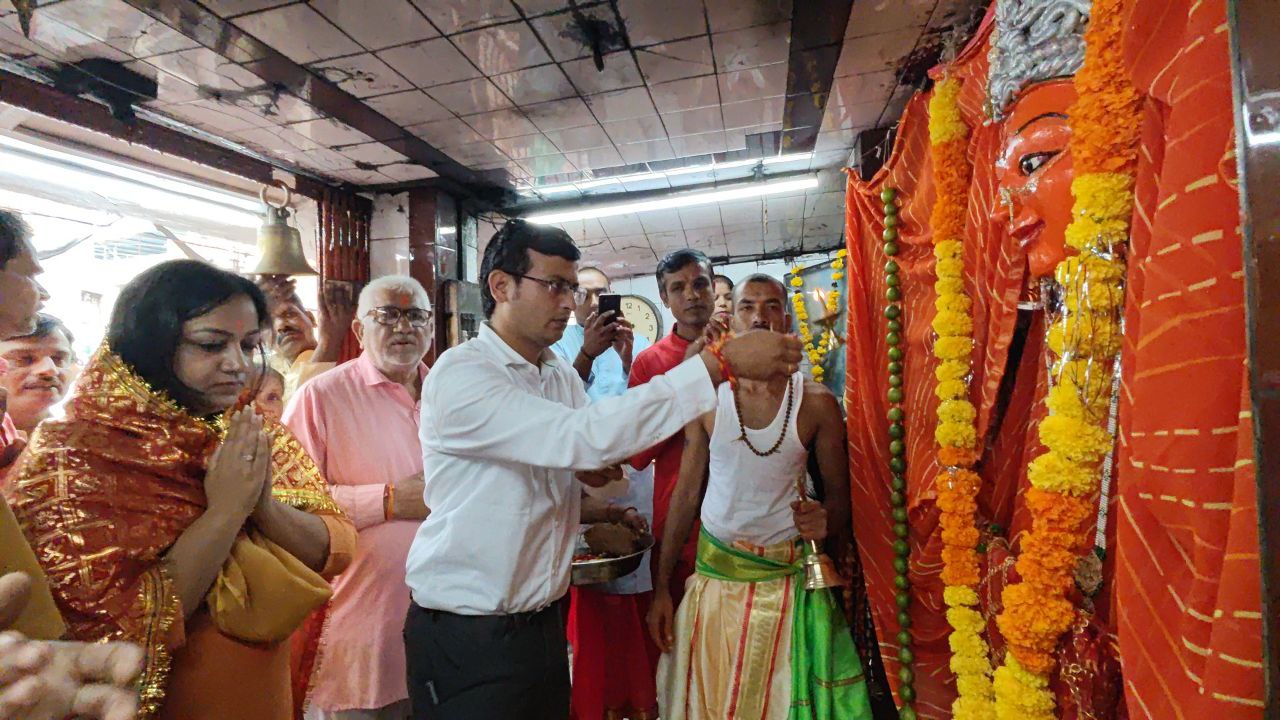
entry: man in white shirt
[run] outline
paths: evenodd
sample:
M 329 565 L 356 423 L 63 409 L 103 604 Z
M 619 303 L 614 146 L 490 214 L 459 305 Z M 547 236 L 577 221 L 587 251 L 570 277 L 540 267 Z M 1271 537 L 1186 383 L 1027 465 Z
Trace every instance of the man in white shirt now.
M 667 437 L 716 405 L 715 389 L 725 371 L 746 378 L 768 378 L 797 371 L 801 350 L 796 338 L 768 332 L 749 333 L 728 341 L 717 353 L 709 349 L 642 387 L 590 404 L 576 371 L 548 349 L 560 338 L 576 305 L 578 251 L 563 230 L 512 220 L 497 233 L 486 248 L 481 273 L 483 306 L 489 320 L 476 339 L 442 353 L 424 384 L 420 435 L 424 453 L 425 503 L 434 510 L 417 532 L 407 563 L 407 580 L 413 599 L 405 625 L 410 697 L 416 720 L 565 720 L 569 711 L 569 681 L 563 620 L 558 603 L 567 591 L 582 500 L 578 481 L 597 486 L 612 478 L 598 470 L 610 467 Z

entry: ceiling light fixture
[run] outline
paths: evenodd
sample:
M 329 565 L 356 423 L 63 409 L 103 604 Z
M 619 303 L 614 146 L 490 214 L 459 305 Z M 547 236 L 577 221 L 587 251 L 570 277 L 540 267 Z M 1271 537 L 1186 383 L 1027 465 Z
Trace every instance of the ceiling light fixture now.
M 633 183 L 679 176 L 755 166 L 762 163 L 767 166 L 797 162 L 807 162 L 812 160 L 813 152 L 807 152 L 744 159 L 726 162 L 715 162 L 656 171 L 618 175 L 574 182 L 543 186 L 528 186 L 521 188 L 519 192 L 526 195 L 538 194 L 543 196 L 570 193 L 624 183 Z
M 819 185 L 819 179 L 815 176 L 802 177 L 734 186 L 726 189 L 676 194 L 648 200 L 590 206 L 576 209 L 534 214 L 524 218 L 529 222 L 540 224 L 556 224 L 573 221 L 723 202 L 753 197 L 811 189 Z
M 41 184 L 65 190 L 78 189 L 84 200 L 82 207 L 96 208 L 105 204 L 121 214 L 154 219 L 153 215 L 162 214 L 184 216 L 190 219 L 237 227 L 251 228 L 261 224 L 259 204 L 243 196 L 116 163 L 53 149 L 17 138 L 0 135 L 0 186 L 15 190 L 33 184 Z

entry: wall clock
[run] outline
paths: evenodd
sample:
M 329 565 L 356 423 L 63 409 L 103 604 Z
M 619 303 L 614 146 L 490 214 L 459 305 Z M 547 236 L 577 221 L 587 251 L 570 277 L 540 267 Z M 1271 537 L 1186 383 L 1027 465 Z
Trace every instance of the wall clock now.
M 654 344 L 662 337 L 663 329 L 663 318 L 657 306 L 649 299 L 638 295 L 631 294 L 621 296 L 621 308 L 622 314 L 634 327 L 634 331 L 649 340 L 650 344 Z

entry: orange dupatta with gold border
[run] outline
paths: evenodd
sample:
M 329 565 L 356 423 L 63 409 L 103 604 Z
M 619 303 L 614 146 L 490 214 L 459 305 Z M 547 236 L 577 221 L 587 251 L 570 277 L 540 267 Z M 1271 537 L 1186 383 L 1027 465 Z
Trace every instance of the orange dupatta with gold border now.
M 194 418 L 161 392 L 155 391 L 105 345 L 92 358 L 78 382 L 64 420 L 46 422 L 37 429 L 5 488 L 14 511 L 31 541 L 73 638 L 86 641 L 127 640 L 143 646 L 147 661 L 139 683 L 142 718 L 153 714 L 163 702 L 172 645 L 183 637 L 171 625 L 183 616 L 177 596 L 160 562 L 166 551 L 207 506 L 202 483 L 208 459 L 226 432 L 222 418 L 211 421 Z M 300 444 L 280 425 L 271 423 L 273 496 L 297 509 L 323 515 L 341 515 L 316 467 Z

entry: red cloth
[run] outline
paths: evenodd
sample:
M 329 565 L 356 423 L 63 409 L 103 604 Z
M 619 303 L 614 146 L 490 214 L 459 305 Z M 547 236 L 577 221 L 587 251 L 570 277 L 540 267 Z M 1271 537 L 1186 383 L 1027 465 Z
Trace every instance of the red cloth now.
M 648 592 L 629 595 L 615 595 L 588 588 L 571 588 L 570 640 L 574 649 L 571 720 L 602 720 L 625 717 L 634 720 L 645 720 L 657 717 L 655 674 L 660 653 L 650 640 L 645 619 L 651 603 L 652 594 Z
M 1114 605 L 1129 709 L 1135 717 L 1252 719 L 1264 716 L 1257 500 L 1246 354 L 1244 280 L 1227 16 L 1225 0 L 1132 0 L 1124 45 L 1132 79 L 1146 103 L 1130 255 L 1120 418 L 1118 539 Z
M 633 458 L 632 463 L 637 470 L 654 463 L 653 533 L 659 542 L 652 554 L 655 570 L 660 553 L 660 546 L 673 494 L 678 480 L 684 444 L 684 437 L 682 431 Z M 677 334 L 677 328 L 634 358 L 627 386 L 633 387 L 647 383 L 654 377 L 672 370 L 683 361 L 690 342 Z M 691 532 L 671 580 L 671 595 L 676 607 L 683 597 L 685 582 L 693 572 L 696 555 L 696 525 L 695 532 Z

